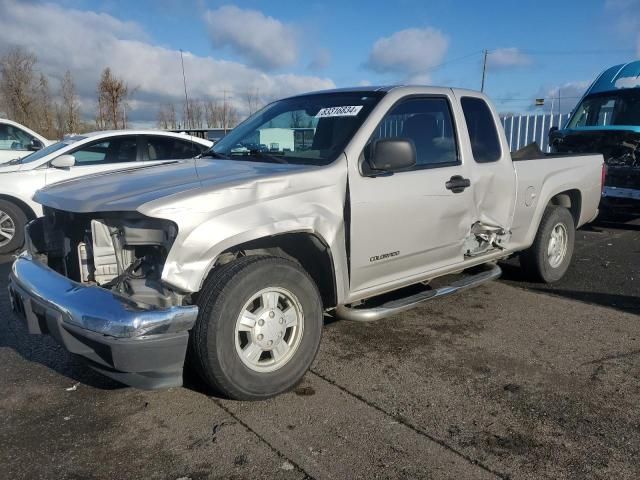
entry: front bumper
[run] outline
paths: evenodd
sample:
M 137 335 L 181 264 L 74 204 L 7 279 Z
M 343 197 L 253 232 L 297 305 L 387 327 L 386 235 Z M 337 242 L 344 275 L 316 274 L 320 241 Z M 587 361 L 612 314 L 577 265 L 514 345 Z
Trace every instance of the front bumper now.
M 82 285 L 61 275 L 24 253 L 15 260 L 9 280 L 9 292 L 13 311 L 25 321 L 30 334 L 50 334 L 70 352 L 84 357 L 93 368 L 121 382 L 135 387 L 148 389 L 180 386 L 189 333 L 197 318 L 198 309 L 194 306 L 180 306 L 162 309 L 136 303 L 100 287 Z

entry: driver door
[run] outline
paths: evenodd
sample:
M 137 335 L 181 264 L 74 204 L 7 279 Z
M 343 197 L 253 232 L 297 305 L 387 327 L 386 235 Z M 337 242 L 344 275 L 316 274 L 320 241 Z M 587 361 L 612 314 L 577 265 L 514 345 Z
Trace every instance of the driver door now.
M 379 138 L 402 138 L 412 140 L 416 149 L 416 165 L 408 170 L 375 176 L 352 176 L 349 181 L 351 204 L 351 294 L 372 288 L 418 278 L 427 272 L 464 262 L 463 244 L 471 223 L 473 195 L 470 188 L 451 188 L 453 176 L 469 179 L 468 166 L 461 161 L 458 136 L 453 122 L 452 99 L 447 95 L 440 96 L 410 97 L 394 105 L 377 128 L 371 140 Z

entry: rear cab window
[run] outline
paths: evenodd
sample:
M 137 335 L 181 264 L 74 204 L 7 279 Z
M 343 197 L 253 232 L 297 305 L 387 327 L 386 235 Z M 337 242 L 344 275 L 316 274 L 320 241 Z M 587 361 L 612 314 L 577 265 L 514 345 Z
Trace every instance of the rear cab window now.
M 474 97 L 462 97 L 461 104 L 470 140 L 472 152 L 475 162 L 480 163 L 489 163 L 497 161 L 502 157 L 502 151 L 499 136 L 492 112 L 487 104 L 483 99 Z

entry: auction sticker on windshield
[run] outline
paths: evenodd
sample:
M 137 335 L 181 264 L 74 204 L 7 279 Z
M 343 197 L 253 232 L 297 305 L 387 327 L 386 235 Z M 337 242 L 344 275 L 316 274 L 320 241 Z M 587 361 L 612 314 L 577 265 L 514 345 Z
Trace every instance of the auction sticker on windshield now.
M 364 106 L 360 105 L 358 106 L 341 106 L 322 108 L 315 116 L 315 118 L 340 117 L 357 116 L 360 111 Z

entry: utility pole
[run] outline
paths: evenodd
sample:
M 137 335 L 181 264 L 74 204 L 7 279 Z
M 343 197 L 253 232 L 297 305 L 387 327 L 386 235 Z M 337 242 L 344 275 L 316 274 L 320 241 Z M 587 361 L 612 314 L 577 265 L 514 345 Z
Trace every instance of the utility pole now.
M 482 77 L 481 88 L 481 92 L 484 92 L 486 73 L 487 63 L 488 53 L 489 53 L 487 49 L 486 48 L 483 52 L 483 66 Z
M 184 50 L 180 49 L 181 61 L 183 78 L 183 82 L 185 98 L 185 102 L 186 118 L 184 123 L 185 128 L 190 128 L 187 126 L 187 122 L 190 121 L 190 116 L 188 99 L 186 81 L 185 71 L 184 68 L 183 51 Z

